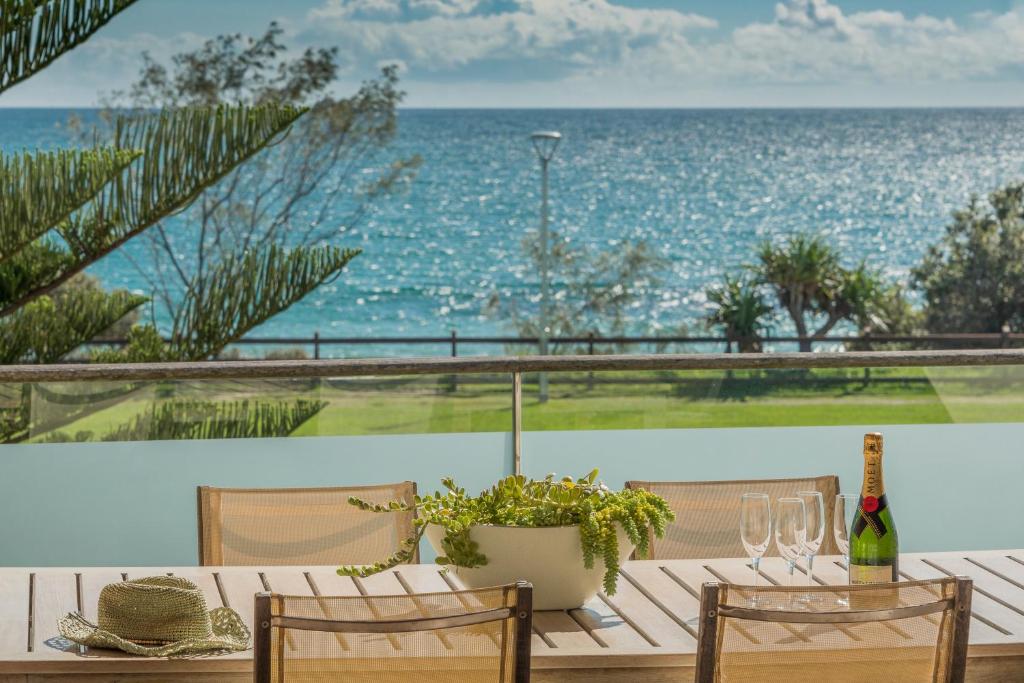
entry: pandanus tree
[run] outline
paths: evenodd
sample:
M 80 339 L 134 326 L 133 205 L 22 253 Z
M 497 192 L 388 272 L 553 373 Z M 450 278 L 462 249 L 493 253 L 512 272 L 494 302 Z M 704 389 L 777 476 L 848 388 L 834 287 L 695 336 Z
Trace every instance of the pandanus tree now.
M 706 294 L 711 309 L 704 321 L 710 329 L 720 329 L 730 342 L 736 342 L 741 353 L 753 353 L 763 351 L 763 341 L 772 312 L 771 306 L 767 303 L 759 286 L 749 278 L 738 278 L 725 275 L 721 284 L 707 289 Z
M 80 272 L 155 226 L 171 230 L 165 219 L 186 210 L 212 188 L 284 136 L 309 108 L 284 98 L 267 98 L 255 103 L 189 102 L 156 110 L 114 112 L 107 128 L 98 129 L 85 148 L 11 153 L 0 156 L 0 361 L 7 363 L 43 363 L 57 361 L 147 302 L 149 298 L 126 292 L 67 286 Z M 323 243 L 291 245 L 272 238 L 255 243 L 235 242 L 237 253 L 223 255 L 205 275 L 184 288 L 168 345 L 153 325 L 134 329 L 128 348 L 104 354 L 102 360 L 196 360 L 212 356 L 256 326 L 291 306 L 317 287 L 337 276 L 358 251 Z M 137 0 L 0 0 L 0 93 L 24 81 L 82 42 Z M 7 435 L 26 420 L 4 415 Z
M 797 233 L 781 245 L 766 241 L 759 249 L 759 262 L 751 268 L 759 281 L 772 289 L 781 308 L 788 313 L 800 338 L 799 351 L 811 352 L 813 339 L 823 339 L 840 321 L 855 323 L 866 318 L 879 292 L 879 278 L 863 262 L 854 268 L 844 267 L 837 250 L 820 237 Z

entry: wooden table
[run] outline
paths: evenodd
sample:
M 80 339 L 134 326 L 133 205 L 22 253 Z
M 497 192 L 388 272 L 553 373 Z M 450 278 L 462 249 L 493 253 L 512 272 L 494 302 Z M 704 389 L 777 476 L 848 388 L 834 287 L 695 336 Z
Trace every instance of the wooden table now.
M 236 609 L 251 627 L 253 594 L 265 590 L 288 594 L 395 594 L 452 590 L 456 581 L 431 565 L 411 565 L 363 580 L 339 577 L 332 567 L 276 567 L 170 568 L 0 569 L 0 683 L 61 680 L 124 681 L 130 680 L 251 681 L 251 652 L 196 659 L 151 659 L 131 657 L 114 652 L 80 648 L 57 637 L 55 623 L 67 611 L 80 611 L 94 621 L 98 594 L 106 583 L 169 572 L 193 580 L 205 591 L 210 607 L 225 605 Z M 693 678 L 700 585 L 711 580 L 749 583 L 752 571 L 745 559 L 628 562 L 623 567 L 615 597 L 599 596 L 579 610 L 535 613 L 532 666 L 534 683 L 583 681 L 680 682 Z M 906 579 L 926 579 L 958 574 L 973 576 L 975 584 L 968 681 L 1024 681 L 1024 550 L 911 554 L 901 556 L 901 572 Z M 821 582 L 844 583 L 845 573 L 834 557 L 816 561 L 816 572 Z M 786 583 L 787 579 L 780 559 L 767 558 L 761 566 L 765 582 Z

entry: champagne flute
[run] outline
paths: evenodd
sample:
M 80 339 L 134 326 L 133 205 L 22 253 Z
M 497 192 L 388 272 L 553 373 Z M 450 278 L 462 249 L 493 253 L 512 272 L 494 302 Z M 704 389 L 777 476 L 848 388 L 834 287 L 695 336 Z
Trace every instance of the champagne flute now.
M 741 496 L 740 534 L 742 542 L 753 568 L 753 585 L 756 590 L 759 576 L 759 562 L 766 552 L 771 541 L 771 509 L 769 495 L 762 493 L 746 493 Z M 751 603 L 755 602 L 752 596 Z
M 844 558 L 845 567 L 847 572 L 847 582 L 849 585 L 850 544 L 850 534 L 856 517 L 859 501 L 859 495 L 853 494 L 839 494 L 835 496 L 833 516 L 833 530 L 836 543 Z M 840 605 L 849 606 L 849 600 L 840 596 L 837 601 Z
M 806 516 L 806 537 L 803 549 L 807 564 L 807 586 L 813 586 L 813 561 L 823 542 L 825 533 L 825 517 L 823 497 L 819 491 L 801 491 L 796 494 L 804 503 Z M 804 598 L 806 602 L 811 600 L 810 592 Z
M 795 498 L 780 498 L 777 502 L 775 533 L 776 544 L 781 555 L 787 562 L 789 577 L 789 585 L 793 586 L 793 577 L 796 563 L 801 555 L 806 539 L 806 513 L 803 499 Z

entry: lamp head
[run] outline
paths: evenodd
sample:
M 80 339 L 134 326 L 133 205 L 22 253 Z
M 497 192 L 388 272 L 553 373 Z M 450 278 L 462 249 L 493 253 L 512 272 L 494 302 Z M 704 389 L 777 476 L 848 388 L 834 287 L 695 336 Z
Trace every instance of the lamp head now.
M 562 137 L 561 133 L 554 131 L 538 131 L 531 134 L 531 140 L 538 157 L 545 162 L 550 161 L 553 157 Z

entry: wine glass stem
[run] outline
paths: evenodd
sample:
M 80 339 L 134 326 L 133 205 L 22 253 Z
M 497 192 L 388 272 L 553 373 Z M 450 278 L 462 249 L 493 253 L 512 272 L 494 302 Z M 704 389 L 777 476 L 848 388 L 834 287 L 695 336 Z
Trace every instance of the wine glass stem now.
M 752 558 L 753 578 L 753 583 L 752 585 L 756 588 L 758 584 L 759 574 L 759 569 L 760 557 L 755 557 L 757 558 Z
M 794 579 L 795 561 L 788 561 L 789 585 L 792 586 L 794 585 Z
M 807 557 L 807 585 L 809 586 L 813 585 L 813 567 L 814 555 L 810 553 Z

